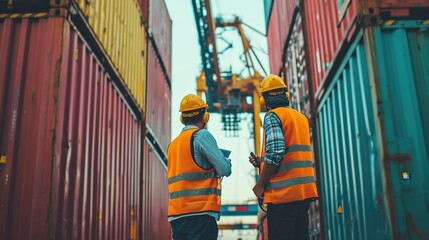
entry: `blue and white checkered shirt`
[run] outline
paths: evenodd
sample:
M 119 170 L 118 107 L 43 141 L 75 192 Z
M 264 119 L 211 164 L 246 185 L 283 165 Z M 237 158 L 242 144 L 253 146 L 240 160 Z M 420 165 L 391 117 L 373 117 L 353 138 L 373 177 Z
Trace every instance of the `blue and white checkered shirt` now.
M 269 164 L 274 165 L 279 165 L 284 156 L 286 152 L 286 148 L 284 139 L 284 135 L 282 129 L 282 124 L 280 120 L 276 114 L 272 112 L 268 112 L 264 118 L 264 122 L 263 126 L 265 133 L 266 138 L 265 141 L 265 156 L 263 157 L 263 161 Z

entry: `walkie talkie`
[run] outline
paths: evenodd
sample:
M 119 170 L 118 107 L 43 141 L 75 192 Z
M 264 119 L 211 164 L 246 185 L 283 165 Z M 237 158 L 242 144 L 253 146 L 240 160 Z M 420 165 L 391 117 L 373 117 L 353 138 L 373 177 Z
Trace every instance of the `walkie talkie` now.
M 250 152 L 251 157 L 255 159 L 256 160 L 256 164 L 251 164 L 255 167 L 259 167 L 260 164 L 259 164 L 257 156 L 252 152 Z

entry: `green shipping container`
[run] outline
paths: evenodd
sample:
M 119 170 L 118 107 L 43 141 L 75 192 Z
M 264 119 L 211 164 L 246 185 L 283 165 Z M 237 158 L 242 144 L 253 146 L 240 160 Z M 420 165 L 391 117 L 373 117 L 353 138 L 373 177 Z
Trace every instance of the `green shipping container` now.
M 417 21 L 398 21 L 392 25 L 370 27 L 360 30 L 331 79 L 329 85 L 318 103 L 318 131 L 321 175 L 318 180 L 322 187 L 322 204 L 324 216 L 324 234 L 326 239 L 427 239 L 429 235 L 429 182 L 426 177 L 429 167 L 429 125 L 428 97 L 429 87 L 429 26 Z

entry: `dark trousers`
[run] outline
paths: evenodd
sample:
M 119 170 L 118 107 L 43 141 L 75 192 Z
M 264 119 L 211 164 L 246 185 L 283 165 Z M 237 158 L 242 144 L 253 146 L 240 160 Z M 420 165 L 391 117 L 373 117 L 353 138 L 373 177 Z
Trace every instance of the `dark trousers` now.
M 267 204 L 267 212 L 268 234 L 269 240 L 309 240 L 309 225 L 308 212 L 310 205 L 310 200 L 303 200 L 301 201 L 291 202 L 287 203 L 275 204 Z
M 215 218 L 211 216 L 207 215 L 199 215 L 193 216 L 180 218 L 170 222 L 172 229 L 172 238 L 175 240 L 216 240 L 218 236 L 218 227 Z

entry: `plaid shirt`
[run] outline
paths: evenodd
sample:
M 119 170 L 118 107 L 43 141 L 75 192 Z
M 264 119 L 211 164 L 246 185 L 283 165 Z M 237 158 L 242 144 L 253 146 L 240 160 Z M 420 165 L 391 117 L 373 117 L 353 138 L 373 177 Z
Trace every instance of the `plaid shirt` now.
M 286 148 L 283 134 L 281 121 L 275 113 L 270 112 L 265 115 L 263 127 L 265 132 L 265 155 L 262 160 L 267 163 L 273 165 L 279 165 L 284 156 L 286 152 Z

